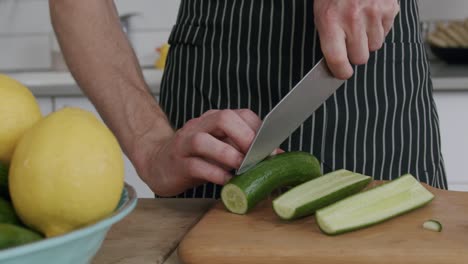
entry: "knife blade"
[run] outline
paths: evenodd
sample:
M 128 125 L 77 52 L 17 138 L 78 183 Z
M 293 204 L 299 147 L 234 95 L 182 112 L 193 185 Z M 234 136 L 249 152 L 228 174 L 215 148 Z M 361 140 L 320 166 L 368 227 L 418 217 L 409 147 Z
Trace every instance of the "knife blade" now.
M 324 59 L 321 59 L 290 91 L 266 116 L 263 121 L 241 164 L 240 168 L 236 171 L 236 175 L 242 174 L 267 157 L 292 133 L 345 82 L 332 76 L 328 68 Z

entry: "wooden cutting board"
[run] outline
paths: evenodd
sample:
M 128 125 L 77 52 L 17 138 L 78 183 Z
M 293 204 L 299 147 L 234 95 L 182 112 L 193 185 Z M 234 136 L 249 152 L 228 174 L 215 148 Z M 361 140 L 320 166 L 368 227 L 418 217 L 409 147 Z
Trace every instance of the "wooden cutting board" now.
M 321 264 L 342 263 L 350 264 L 401 263 L 422 263 L 427 264 L 468 263 L 468 192 L 457 192 L 440 190 L 425 185 L 436 197 L 429 205 L 372 227 L 336 236 L 328 236 L 320 232 L 313 216 L 289 222 L 279 219 L 274 213 L 271 206 L 271 200 L 264 201 L 248 214 L 244 216 L 228 213 L 219 201 L 185 237 L 179 246 L 178 253 L 182 262 L 187 264 L 252 263 L 317 263 Z M 438 219 L 442 224 L 444 229 L 440 233 L 422 229 L 422 223 L 429 219 Z

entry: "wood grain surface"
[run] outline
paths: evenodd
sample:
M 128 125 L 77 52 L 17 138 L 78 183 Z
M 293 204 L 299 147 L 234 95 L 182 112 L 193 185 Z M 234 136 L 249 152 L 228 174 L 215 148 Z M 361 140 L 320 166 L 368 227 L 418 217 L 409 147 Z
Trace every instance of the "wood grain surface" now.
M 178 253 L 180 260 L 185 264 L 252 263 L 299 263 L 342 264 L 407 263 L 411 264 L 422 263 L 427 264 L 468 263 L 468 193 L 439 190 L 425 185 L 436 197 L 429 205 L 377 225 L 360 230 L 336 236 L 328 236 L 320 232 L 313 216 L 289 222 L 279 219 L 274 213 L 271 206 L 271 200 L 264 201 L 245 216 L 228 213 L 219 201 L 192 229 L 185 237 L 179 246 Z M 443 224 L 443 231 L 439 233 L 421 228 L 423 223 L 427 219 L 437 219 Z
M 132 213 L 111 228 L 101 248 L 92 262 L 94 264 L 158 264 L 163 263 L 175 249 L 182 238 L 187 232 L 213 204 L 214 200 L 204 199 L 139 199 L 137 206 Z

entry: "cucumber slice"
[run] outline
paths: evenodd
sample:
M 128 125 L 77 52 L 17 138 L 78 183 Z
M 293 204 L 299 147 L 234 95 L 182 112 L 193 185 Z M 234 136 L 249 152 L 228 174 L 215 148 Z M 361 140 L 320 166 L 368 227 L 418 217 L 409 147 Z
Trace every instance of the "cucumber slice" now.
M 316 220 L 321 230 L 326 234 L 333 235 L 355 230 L 379 223 L 425 205 L 433 199 L 434 195 L 425 188 L 410 174 L 406 174 L 394 180 L 371 189 L 351 196 L 329 206 L 321 209 L 316 212 Z
M 283 219 L 290 220 L 313 214 L 317 210 L 353 194 L 358 192 L 368 185 L 371 180 L 371 177 L 349 171 L 344 169 L 332 172 L 325 175 L 309 181 L 295 187 L 277 198 L 273 202 L 273 208 L 276 214 Z
M 440 222 L 436 220 L 430 219 L 432 220 L 428 220 L 423 223 L 423 228 L 426 229 L 433 231 L 440 232 L 442 231 L 442 226 Z
M 255 166 L 246 172 L 238 176 L 233 177 L 223 188 L 221 192 L 221 198 L 225 206 L 230 212 L 238 214 L 245 214 L 259 202 L 267 197 L 274 190 L 283 186 L 294 186 L 315 178 L 321 175 L 319 162 L 314 156 L 309 153 L 296 151 L 298 152 L 285 152 L 266 159 Z

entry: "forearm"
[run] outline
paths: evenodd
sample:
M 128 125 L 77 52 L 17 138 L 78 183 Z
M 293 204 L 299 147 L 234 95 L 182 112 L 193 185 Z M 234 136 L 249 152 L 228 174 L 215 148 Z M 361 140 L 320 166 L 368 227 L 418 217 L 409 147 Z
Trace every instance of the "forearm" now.
M 117 12 L 112 0 L 79 0 L 50 0 L 51 18 L 54 29 L 70 70 L 80 87 L 92 102 L 103 119 L 117 137 L 125 153 L 136 163 L 142 162 L 145 150 L 148 140 L 156 144 L 171 136 L 173 132 L 165 115 L 152 96 L 145 82 L 136 57 L 127 39 L 121 29 Z

